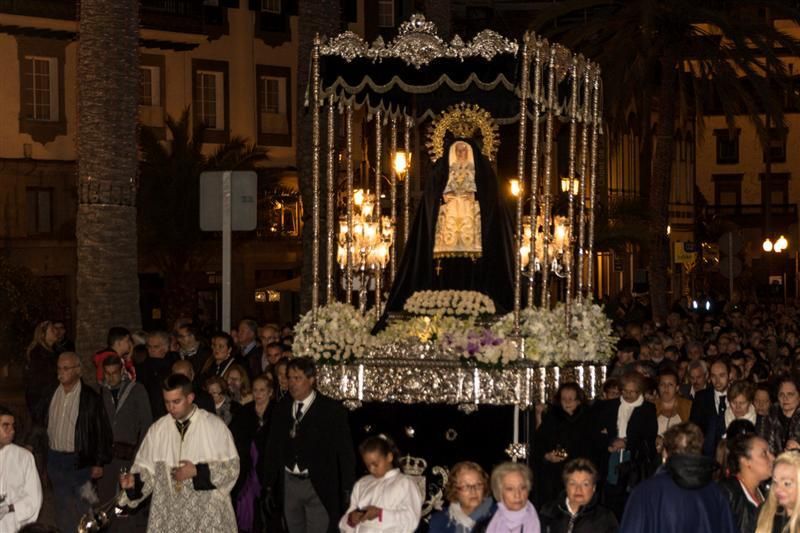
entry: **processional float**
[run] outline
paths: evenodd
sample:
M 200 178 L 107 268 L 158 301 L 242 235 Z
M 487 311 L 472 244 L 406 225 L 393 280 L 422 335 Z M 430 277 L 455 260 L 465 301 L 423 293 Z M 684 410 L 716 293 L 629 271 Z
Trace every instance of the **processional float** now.
M 605 379 L 607 360 L 614 338 L 600 307 L 592 303 L 594 211 L 601 127 L 601 73 L 597 64 L 529 31 L 520 44 L 486 29 L 466 43 L 458 36 L 447 42 L 437 35 L 436 25 L 415 14 L 389 43 L 379 38 L 370 45 L 354 32 L 315 39 L 308 101 L 312 117 L 312 309 L 295 328 L 296 353 L 314 356 L 320 363 L 319 388 L 354 409 L 363 402 L 448 403 L 469 411 L 482 404 L 511 405 L 524 410 L 546 399 L 564 379 L 578 382 L 594 398 Z M 412 217 L 411 174 L 419 174 L 425 146 L 434 160 L 443 157 L 445 136 L 467 137 L 479 134 L 488 160 L 496 156 L 499 127 L 517 127 L 516 196 L 513 206 L 513 303 L 507 315 L 497 316 L 491 300 L 478 292 L 420 290 L 407 302 L 403 312 L 390 314 L 384 331 L 370 333 L 380 317 L 407 241 Z M 357 130 L 370 138 L 373 172 L 356 171 L 354 134 Z M 568 132 L 566 176 L 558 176 L 557 129 Z M 566 180 L 565 209 L 554 211 L 560 178 Z M 515 415 L 513 452 L 524 456 Z M 370 127 L 358 130 L 365 117 Z

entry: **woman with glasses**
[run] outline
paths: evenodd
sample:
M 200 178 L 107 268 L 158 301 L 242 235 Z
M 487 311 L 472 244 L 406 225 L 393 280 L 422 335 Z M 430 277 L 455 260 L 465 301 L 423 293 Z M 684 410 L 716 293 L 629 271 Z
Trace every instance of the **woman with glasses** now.
M 755 385 L 748 381 L 740 380 L 732 382 L 728 389 L 725 409 L 722 413 L 712 417 L 705 435 L 704 448 L 704 455 L 715 458 L 718 454 L 718 447 L 731 423 L 736 420 L 747 420 L 758 428 L 760 421 L 753 403 L 755 391 Z
M 454 465 L 450 471 L 445 491 L 445 497 L 449 504 L 444 510 L 434 513 L 430 520 L 429 533 L 470 533 L 480 524 L 484 529 L 497 507 L 489 495 L 489 481 L 488 476 L 482 467 L 475 462 L 465 461 Z
M 581 458 L 570 460 L 565 466 L 563 473 L 563 481 L 566 490 L 555 499 L 544 506 L 540 513 L 543 533 L 615 533 L 618 528 L 618 522 L 612 512 L 599 504 L 599 499 L 596 489 L 598 471 L 591 461 Z
M 586 402 L 585 393 L 577 383 L 562 383 L 556 394 L 556 402 L 544 413 L 541 426 L 537 429 L 534 440 L 533 459 L 537 482 L 535 497 L 536 504 L 543 504 L 552 500 L 563 490 L 562 479 L 563 467 L 569 459 L 580 457 L 590 457 L 592 452 L 592 425 Z
M 800 500 L 798 496 L 798 487 L 800 483 L 800 454 L 793 452 L 787 452 L 780 455 L 775 461 L 772 474 L 772 481 L 769 494 L 759 514 L 755 533 L 798 533 L 800 529 Z

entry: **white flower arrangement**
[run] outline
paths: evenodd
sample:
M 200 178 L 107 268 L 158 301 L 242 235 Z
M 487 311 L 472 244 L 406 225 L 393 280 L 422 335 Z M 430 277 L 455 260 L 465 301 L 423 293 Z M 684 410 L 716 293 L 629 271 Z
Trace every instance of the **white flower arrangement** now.
M 318 308 L 317 322 L 316 329 L 313 324 L 311 312 L 306 313 L 297 324 L 294 329 L 294 340 L 293 349 L 296 354 L 303 356 L 310 356 L 320 363 L 325 364 L 332 364 L 351 361 L 364 356 L 365 352 L 374 342 L 374 338 L 370 333 L 372 325 L 370 321 L 349 304 L 335 302 Z
M 496 313 L 496 309 L 493 301 L 486 295 L 476 291 L 440 290 L 425 290 L 416 292 L 409 297 L 404 306 L 404 312 L 416 315 L 427 315 L 476 316 Z
M 579 303 L 574 303 L 572 307 L 572 330 L 576 344 L 577 352 L 572 360 L 585 361 L 605 361 L 610 359 L 613 355 L 618 338 L 613 335 L 613 328 L 611 319 L 605 314 L 601 306 L 589 300 L 585 300 Z
M 566 306 L 560 302 L 552 310 L 536 308 L 522 310 L 520 317 L 520 334 L 524 342 L 522 351 L 526 359 L 543 365 L 561 365 L 573 361 L 587 362 L 608 360 L 611 356 L 617 339 L 613 336 L 611 322 L 604 313 L 602 307 L 588 300 L 581 303 L 573 302 L 571 310 L 571 327 L 568 331 L 566 324 Z M 508 314 L 497 323 L 496 327 L 503 335 L 510 335 L 513 331 L 513 314 Z

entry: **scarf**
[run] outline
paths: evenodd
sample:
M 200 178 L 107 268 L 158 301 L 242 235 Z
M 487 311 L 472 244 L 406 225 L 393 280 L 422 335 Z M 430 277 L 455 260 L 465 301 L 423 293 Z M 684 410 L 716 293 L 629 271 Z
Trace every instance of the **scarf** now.
M 510 511 L 501 501 L 497 506 L 497 510 L 488 526 L 487 533 L 540 533 L 541 529 L 539 519 L 535 509 L 530 501 L 526 505 L 521 511 Z
M 629 403 L 623 398 L 620 398 L 620 406 L 617 415 L 617 438 L 624 439 L 627 435 L 627 426 L 634 409 L 642 405 L 644 401 L 643 395 L 640 395 L 635 402 Z
M 756 423 L 757 415 L 753 404 L 751 402 L 746 413 L 743 417 L 737 418 L 733 415 L 733 410 L 730 406 L 730 404 L 728 401 L 728 405 L 725 411 L 724 416 L 724 420 L 725 428 L 727 429 L 731 422 L 737 419 L 744 419 L 750 421 L 755 427 Z
M 456 533 L 470 533 L 480 519 L 487 515 L 492 505 L 491 498 L 486 497 L 473 512 L 468 515 L 464 512 L 461 506 L 458 502 L 451 503 L 448 508 L 448 514 L 449 522 L 454 525 Z

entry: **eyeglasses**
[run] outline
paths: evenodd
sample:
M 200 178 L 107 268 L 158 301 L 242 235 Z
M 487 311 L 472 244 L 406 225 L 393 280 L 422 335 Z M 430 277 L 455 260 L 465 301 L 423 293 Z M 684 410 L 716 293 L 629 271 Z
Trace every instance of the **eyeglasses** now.
M 461 485 L 456 487 L 459 491 L 464 492 L 482 492 L 484 484 L 480 483 L 479 484 L 465 485 Z

